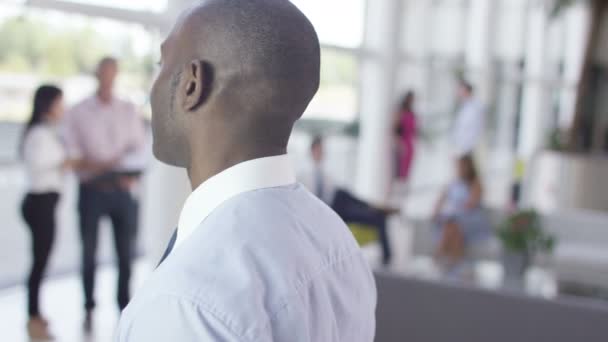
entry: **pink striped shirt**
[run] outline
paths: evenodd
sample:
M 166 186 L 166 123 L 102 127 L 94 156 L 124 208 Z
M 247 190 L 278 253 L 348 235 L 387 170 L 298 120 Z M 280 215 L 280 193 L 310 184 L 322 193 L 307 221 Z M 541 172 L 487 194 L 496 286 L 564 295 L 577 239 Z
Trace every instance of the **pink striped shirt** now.
M 126 157 L 128 155 L 145 147 L 145 131 L 143 119 L 138 115 L 134 105 L 129 102 L 115 98 L 109 103 L 102 103 L 95 94 L 74 106 L 68 113 L 65 124 L 65 140 L 70 158 L 86 160 L 96 162 L 108 162 Z M 84 181 L 92 175 L 84 173 L 79 173 L 79 178 Z

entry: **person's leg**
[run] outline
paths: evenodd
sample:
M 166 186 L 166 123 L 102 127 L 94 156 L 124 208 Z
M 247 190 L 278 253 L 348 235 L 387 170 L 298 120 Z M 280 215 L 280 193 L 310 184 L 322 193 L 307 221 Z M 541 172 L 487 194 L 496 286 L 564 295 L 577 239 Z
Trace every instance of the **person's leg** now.
M 118 267 L 119 271 L 117 299 L 120 310 L 123 310 L 127 305 L 130 299 L 130 281 L 132 270 L 132 261 L 134 256 L 135 238 L 137 223 L 138 206 L 136 200 L 132 198 L 131 193 L 121 191 L 115 193 L 115 205 L 110 214 L 113 226 L 114 238 L 115 247 L 118 259 Z
M 462 260 L 464 256 L 465 252 L 465 243 L 463 234 L 458 224 L 454 221 L 448 221 L 444 226 L 442 239 L 440 245 L 439 254 L 444 257 L 445 257 L 452 263 L 456 263 Z
M 87 315 L 95 308 L 94 289 L 96 265 L 96 255 L 98 240 L 99 221 L 104 211 L 104 194 L 96 190 L 85 186 L 81 186 L 80 191 L 79 202 L 80 228 L 82 243 L 82 277 L 85 300 L 85 308 Z
M 339 189 L 336 193 L 332 207 L 341 217 L 341 212 L 350 217 L 353 216 L 370 217 L 374 217 L 378 214 L 384 214 L 379 210 L 373 207 L 364 201 L 359 199 L 349 192 L 343 189 Z
M 48 261 L 55 234 L 55 210 L 58 199 L 58 194 L 45 194 L 43 195 L 32 195 L 28 196 L 23 205 L 23 214 L 32 234 L 32 248 L 33 260 L 30 275 L 28 281 L 28 314 L 31 319 L 42 319 L 39 308 L 39 292 L 40 286 Z
M 386 221 L 386 216 L 379 214 L 377 214 L 375 226 L 378 228 L 379 241 L 381 245 L 382 251 L 382 264 L 387 265 L 390 263 L 392 256 L 389 238 L 388 235 Z
M 402 160 L 402 169 L 401 178 L 404 180 L 408 180 L 410 174 L 414 153 L 414 146 L 413 141 L 409 140 L 404 141 L 404 146 Z
M 388 236 L 386 221 L 386 214 L 352 195 L 348 192 L 343 190 L 338 190 L 334 202 L 334 209 L 343 220 L 348 223 L 354 223 L 373 226 L 377 229 L 382 250 L 382 260 L 384 264 L 390 263 L 391 255 L 390 240 Z

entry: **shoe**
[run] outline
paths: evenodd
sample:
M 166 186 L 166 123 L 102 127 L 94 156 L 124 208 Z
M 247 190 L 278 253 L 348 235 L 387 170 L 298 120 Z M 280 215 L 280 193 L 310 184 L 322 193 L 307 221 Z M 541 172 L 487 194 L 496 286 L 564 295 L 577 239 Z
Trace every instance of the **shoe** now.
M 50 326 L 49 325 L 49 321 L 43 317 L 42 317 L 39 316 L 34 319 L 37 320 L 46 327 Z
M 87 311 L 85 315 L 85 317 L 83 325 L 83 329 L 85 333 L 89 334 L 92 332 L 93 328 L 93 316 L 91 311 Z
M 381 263 L 382 267 L 386 268 L 390 266 L 391 266 L 391 257 L 383 257 L 381 261 Z
M 32 318 L 28 321 L 27 326 L 28 334 L 31 340 L 40 341 L 51 341 L 55 339 L 50 333 L 48 329 L 48 321 L 40 318 Z

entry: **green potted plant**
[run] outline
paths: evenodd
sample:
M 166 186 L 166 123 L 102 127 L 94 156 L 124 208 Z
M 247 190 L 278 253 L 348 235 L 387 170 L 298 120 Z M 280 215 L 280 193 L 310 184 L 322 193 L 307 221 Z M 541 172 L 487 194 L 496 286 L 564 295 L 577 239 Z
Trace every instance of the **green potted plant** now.
M 562 152 L 566 151 L 567 147 L 567 133 L 562 130 L 556 127 L 549 136 L 548 143 L 547 145 L 548 149 L 557 152 Z
M 508 278 L 522 278 L 534 257 L 538 252 L 551 253 L 555 245 L 555 237 L 543 230 L 541 220 L 537 212 L 533 210 L 523 210 L 514 213 L 505 220 L 499 229 L 497 233 L 503 247 L 503 259 L 505 270 L 505 276 Z

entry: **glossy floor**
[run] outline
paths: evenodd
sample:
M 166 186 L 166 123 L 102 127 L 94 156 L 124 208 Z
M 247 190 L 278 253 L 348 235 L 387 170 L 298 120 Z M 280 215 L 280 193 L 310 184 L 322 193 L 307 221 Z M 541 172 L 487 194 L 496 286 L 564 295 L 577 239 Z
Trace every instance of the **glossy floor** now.
M 114 300 L 117 275 L 113 267 L 102 267 L 98 273 L 96 293 L 98 306 L 95 312 L 93 333 L 89 335 L 83 333 L 83 316 L 81 284 L 77 275 L 65 276 L 47 280 L 44 284 L 41 295 L 41 306 L 45 315 L 50 321 L 51 328 L 57 342 L 112 342 L 115 327 L 119 317 L 119 312 Z M 0 340 L 7 342 L 25 342 L 30 341 L 25 330 L 26 322 L 26 290 L 21 286 L 0 291 Z M 133 283 L 135 288 L 140 285 L 151 268 L 143 262 L 139 262 L 136 266 L 135 278 Z

